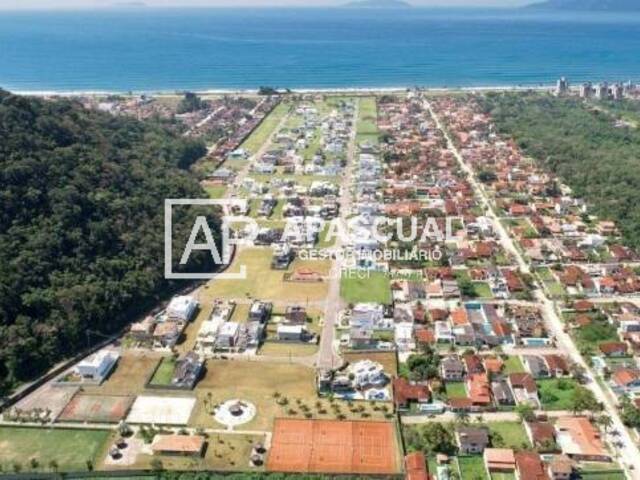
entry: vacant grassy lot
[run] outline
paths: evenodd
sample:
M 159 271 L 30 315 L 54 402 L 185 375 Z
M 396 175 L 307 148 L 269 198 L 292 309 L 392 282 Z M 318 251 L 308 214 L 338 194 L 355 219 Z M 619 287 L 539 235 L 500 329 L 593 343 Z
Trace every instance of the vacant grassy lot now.
M 152 469 L 151 460 L 155 458 L 160 460 L 164 469 L 171 470 L 211 470 L 234 471 L 247 471 L 249 467 L 249 459 L 251 454 L 252 446 L 257 443 L 265 443 L 265 438 L 261 435 L 219 434 L 211 434 L 207 439 L 207 447 L 203 458 L 193 458 L 170 455 L 139 455 L 133 469 Z M 262 471 L 263 467 L 250 469 L 257 472 Z
M 245 141 L 241 147 L 253 154 L 255 154 L 275 130 L 280 122 L 287 113 L 289 109 L 289 104 L 286 102 L 281 102 L 261 123 Z
M 382 272 L 363 272 L 353 271 L 343 273 L 341 280 L 340 289 L 341 296 L 345 301 L 350 303 L 371 302 L 389 304 L 391 300 L 390 282 L 388 276 Z
M 491 480 L 515 480 L 516 478 L 514 473 L 510 473 L 504 472 L 503 473 L 499 472 L 495 472 L 491 474 Z
M 110 431 L 102 430 L 86 430 L 0 427 L 0 464 L 4 471 L 14 471 L 14 465 L 18 463 L 24 472 L 31 469 L 30 463 L 31 459 L 35 459 L 39 465 L 38 469 L 49 470 L 51 461 L 57 462 L 59 471 L 80 470 L 87 470 L 86 462 L 90 461 L 94 464 L 98 461 L 98 457 L 110 435 Z
M 152 353 L 148 353 L 140 354 L 129 351 L 125 351 L 119 360 L 114 371 L 102 385 L 98 386 L 85 386 L 84 390 L 88 393 L 94 394 L 129 395 L 141 393 L 144 389 L 147 381 L 150 377 L 161 356 L 160 354 Z
M 297 283 L 287 282 L 283 280 L 284 271 L 271 269 L 272 251 L 267 248 L 247 248 L 239 252 L 227 273 L 240 273 L 240 265 L 245 265 L 247 274 L 245 279 L 215 279 L 209 282 L 201 292 L 201 299 L 209 305 L 216 298 L 230 299 L 249 298 L 257 298 L 267 301 L 280 301 L 299 302 L 323 300 L 327 293 L 327 282 L 309 283 Z M 326 270 L 326 263 L 321 261 L 315 262 L 304 262 L 305 267 L 318 271 Z M 300 263 L 293 262 L 288 272 L 292 272 Z
M 506 360 L 504 360 L 504 374 L 518 373 L 522 373 L 526 371 L 519 356 L 513 356 L 508 356 Z
M 259 354 L 269 356 L 294 357 L 303 357 L 315 354 L 318 350 L 318 344 L 312 344 L 289 343 L 271 342 L 267 341 L 260 347 Z
M 221 428 L 220 426 L 206 410 L 205 401 L 210 399 L 212 405 L 236 398 L 252 402 L 257 407 L 257 415 L 252 421 L 236 429 L 238 430 L 271 430 L 275 416 L 286 416 L 286 409 L 275 402 L 274 393 L 278 392 L 287 398 L 293 406 L 296 399 L 301 399 L 310 406 L 317 401 L 315 386 L 315 373 L 313 369 L 298 365 L 244 361 L 207 360 L 206 373 L 196 388 L 198 400 L 190 424 L 196 426 Z
M 211 199 L 219 199 L 224 197 L 227 189 L 227 187 L 222 185 L 218 185 L 214 186 L 213 185 L 209 186 L 204 186 L 204 189 L 207 193 Z
M 378 144 L 377 112 L 376 97 L 364 97 L 359 100 L 359 114 L 356 125 L 357 142 L 360 143 L 367 141 L 373 144 Z
M 161 362 L 152 378 L 150 383 L 153 385 L 163 386 L 170 385 L 176 365 L 176 360 L 172 357 L 164 357 Z
M 467 398 L 466 388 L 464 382 L 447 382 L 445 386 L 447 395 L 449 399 L 456 398 Z
M 460 472 L 460 478 L 464 479 L 479 480 L 489 479 L 485 467 L 483 457 L 479 455 L 475 455 L 473 456 L 459 456 L 457 459 Z
M 539 395 L 542 405 L 545 410 L 571 410 L 573 394 L 578 384 L 574 379 L 543 379 L 536 382 L 539 390 Z
M 475 298 L 493 298 L 493 293 L 492 295 L 491 289 L 488 283 L 484 282 L 473 282 L 473 286 L 474 290 Z
M 503 442 L 500 447 L 522 449 L 524 445 L 531 447 L 525 430 L 522 423 L 518 422 L 490 422 L 486 424 L 492 434 L 499 434 Z

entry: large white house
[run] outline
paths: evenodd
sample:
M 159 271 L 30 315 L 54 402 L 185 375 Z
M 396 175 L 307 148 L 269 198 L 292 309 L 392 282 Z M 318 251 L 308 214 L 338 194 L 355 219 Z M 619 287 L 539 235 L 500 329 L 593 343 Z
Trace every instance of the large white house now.
M 89 379 L 98 382 L 102 382 L 109 374 L 113 369 L 120 356 L 118 352 L 111 350 L 101 350 L 80 361 L 76 366 L 77 373 L 86 379 Z
M 167 316 L 169 319 L 189 322 L 193 317 L 198 307 L 198 303 L 192 296 L 175 296 L 170 302 L 166 310 Z

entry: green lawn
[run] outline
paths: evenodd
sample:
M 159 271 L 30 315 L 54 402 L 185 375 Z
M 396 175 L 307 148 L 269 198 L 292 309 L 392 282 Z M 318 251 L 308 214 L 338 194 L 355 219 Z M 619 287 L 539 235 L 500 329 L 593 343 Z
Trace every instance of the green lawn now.
M 574 379 L 543 379 L 537 381 L 538 390 L 543 409 L 548 410 L 571 410 L 571 401 L 573 393 L 578 384 Z
M 467 398 L 466 388 L 464 382 L 447 382 L 445 386 L 447 395 L 449 399 L 456 398 Z
M 518 373 L 522 373 L 526 371 L 519 356 L 509 356 L 504 362 L 504 374 Z
M 516 478 L 514 473 L 500 472 L 495 472 L 491 474 L 491 480 L 515 480 Z
M 340 284 L 340 292 L 342 297 L 345 301 L 350 303 L 371 302 L 387 304 L 391 304 L 391 297 L 390 282 L 388 276 L 383 272 L 358 271 L 354 270 L 352 271 L 343 273 Z
M 59 471 L 80 470 L 86 470 L 88 460 L 95 464 L 110 435 L 110 431 L 102 430 L 96 430 L 1 427 L 0 432 L 0 463 L 5 471 L 14 471 L 14 464 L 20 464 L 22 471 L 31 470 L 30 459 L 35 459 L 39 465 L 39 469 L 49 469 L 49 462 L 56 460 Z
M 502 437 L 503 443 L 496 447 L 503 448 L 513 448 L 522 449 L 523 445 L 530 447 L 530 443 L 522 423 L 518 422 L 487 422 L 487 426 L 492 434 L 498 434 Z
M 244 142 L 241 147 L 255 155 L 258 150 L 266 141 L 276 128 L 282 119 L 287 113 L 289 109 L 289 105 L 285 102 L 281 102 L 261 123 Z
M 485 282 L 473 282 L 473 286 L 475 294 L 475 298 L 493 298 L 493 294 L 492 294 L 490 286 Z
M 218 186 L 205 186 L 204 189 L 207 193 L 211 199 L 220 199 L 224 197 L 226 192 L 227 188 L 228 187 L 220 185 Z
M 163 386 L 170 385 L 172 380 L 175 369 L 176 363 L 174 357 L 164 357 L 161 362 L 154 374 L 149 384 Z
M 366 97 L 359 100 L 359 116 L 356 124 L 357 142 L 360 143 L 367 141 L 373 144 L 378 144 L 377 112 L 376 97 Z
M 608 471 L 605 470 L 601 471 L 581 471 L 579 478 L 582 480 L 625 480 L 626 477 L 623 471 L 618 470 L 612 471 Z
M 459 456 L 457 459 L 460 472 L 460 478 L 472 480 L 487 480 L 488 476 L 485 467 L 483 457 L 479 455 L 475 455 L 473 456 Z

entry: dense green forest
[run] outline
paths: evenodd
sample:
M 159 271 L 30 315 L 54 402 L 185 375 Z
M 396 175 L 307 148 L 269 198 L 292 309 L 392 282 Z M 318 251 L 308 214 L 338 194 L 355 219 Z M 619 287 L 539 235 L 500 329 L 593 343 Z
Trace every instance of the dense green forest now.
M 206 196 L 187 168 L 206 152 L 201 142 L 181 138 L 165 125 L 155 122 L 142 123 L 136 120 L 87 110 L 72 100 L 49 101 L 16 96 L 0 90 L 0 393 L 42 372 L 56 362 L 87 344 L 87 329 L 103 333 L 115 332 L 135 315 L 173 289 L 184 287 L 184 283 L 171 285 L 163 277 L 163 199 L 172 197 L 201 198 Z M 188 235 L 195 212 L 185 209 L 175 213 L 179 236 Z M 207 256 L 200 255 L 189 268 L 209 267 Z M 100 337 L 94 334 L 88 340 L 99 341 Z
M 573 189 L 575 195 L 584 198 L 593 208 L 593 212 L 604 218 L 615 220 L 619 225 L 624 236 L 625 243 L 636 248 L 640 246 L 640 130 L 617 123 L 619 115 L 606 104 L 588 104 L 579 99 L 554 97 L 535 93 L 522 94 L 514 93 L 488 94 L 480 99 L 484 107 L 493 117 L 499 132 L 514 137 L 525 153 L 541 161 Z M 627 114 L 634 109 L 628 105 L 624 110 Z

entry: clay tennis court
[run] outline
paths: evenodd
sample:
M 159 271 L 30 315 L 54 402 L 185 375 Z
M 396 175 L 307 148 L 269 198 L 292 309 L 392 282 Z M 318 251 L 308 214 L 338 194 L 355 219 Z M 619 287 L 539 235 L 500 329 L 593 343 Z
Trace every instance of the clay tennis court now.
M 389 422 L 276 419 L 274 429 L 272 443 L 267 463 L 267 470 L 279 472 L 322 473 L 342 474 L 353 473 L 368 473 L 393 474 L 399 471 L 398 448 L 393 424 Z
M 107 423 L 116 423 L 125 418 L 133 402 L 133 397 L 127 396 L 94 395 L 82 394 L 78 393 L 70 401 L 59 416 L 57 421 L 64 422 L 84 422 Z

